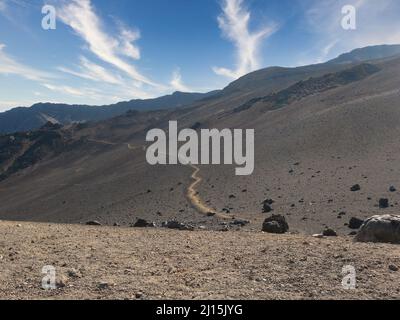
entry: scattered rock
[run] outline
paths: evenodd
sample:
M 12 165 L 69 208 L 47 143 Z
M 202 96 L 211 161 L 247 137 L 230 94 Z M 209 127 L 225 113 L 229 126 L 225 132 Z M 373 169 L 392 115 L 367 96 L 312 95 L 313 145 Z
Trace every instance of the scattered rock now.
M 350 190 L 353 192 L 356 192 L 361 190 L 361 186 L 358 184 L 354 185 L 353 185 Z
M 65 275 L 61 275 L 57 277 L 56 282 L 56 287 L 59 289 L 66 287 L 68 280 L 68 279 Z
M 74 269 L 69 270 L 67 274 L 68 274 L 68 277 L 73 278 L 81 278 L 82 276 L 80 272 L 73 268 Z
M 398 190 L 393 186 L 392 185 L 389 189 L 390 192 L 395 192 Z
M 387 243 L 400 244 L 400 216 L 392 215 L 376 215 L 366 220 L 360 229 L 357 235 L 355 240 L 359 242 L 370 242 Z
M 323 232 L 322 235 L 326 237 L 337 237 L 337 234 L 335 230 L 334 232 L 334 230 L 330 228 L 326 228 Z
M 357 235 L 357 231 L 353 231 L 349 233 L 349 236 L 356 236 Z
M 349 228 L 352 229 L 359 229 L 362 225 L 364 222 L 365 221 L 358 218 L 352 217 L 350 220 L 349 224 Z
M 272 207 L 269 205 L 265 203 L 264 202 L 263 209 L 263 213 L 271 213 L 269 212 L 273 211 Z
M 268 213 L 274 210 L 272 208 L 271 206 L 274 202 L 275 201 L 271 199 L 267 199 L 262 202 L 263 206 L 263 213 Z
M 266 219 L 265 220 L 262 227 L 262 231 L 269 233 L 283 234 L 289 231 L 289 226 L 287 222 L 285 217 L 282 215 L 272 215 L 272 216 Z
M 148 222 L 148 221 L 144 219 L 140 219 L 140 217 L 133 226 L 133 227 L 138 228 L 151 228 L 156 227 L 155 223 L 153 222 Z
M 235 195 L 231 194 L 230 196 L 229 194 L 229 199 L 234 199 L 237 197 Z
M 243 227 L 249 224 L 250 222 L 251 221 L 241 219 L 237 219 L 233 221 L 229 224 L 236 226 L 240 226 Z
M 394 271 L 392 272 L 396 272 L 400 269 L 396 266 L 394 265 L 389 265 L 389 270 Z
M 214 212 L 208 212 L 207 215 L 208 217 L 212 217 L 216 216 L 216 213 Z
M 95 221 L 88 221 L 86 224 L 86 225 L 91 226 L 101 226 L 103 225 L 99 222 L 94 220 Z
M 105 282 L 101 282 L 98 284 L 98 288 L 101 290 L 105 290 L 110 288 L 110 287 L 109 283 Z
M 384 209 L 388 208 L 389 206 L 389 200 L 385 198 L 381 198 L 380 200 L 379 198 L 379 208 Z
M 162 227 L 170 229 L 174 229 L 184 231 L 194 231 L 195 228 L 191 225 L 178 222 L 179 221 L 172 220 L 170 221 L 164 222 L 162 225 Z

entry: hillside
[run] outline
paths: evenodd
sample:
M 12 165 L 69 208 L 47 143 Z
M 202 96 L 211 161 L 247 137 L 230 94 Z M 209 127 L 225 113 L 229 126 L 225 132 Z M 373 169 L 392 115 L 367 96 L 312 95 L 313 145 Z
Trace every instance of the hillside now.
M 21 166 L 25 159 L 22 147 L 11 144 L 4 145 L 8 151 L 2 154 L 2 172 L 7 178 L 0 182 L 0 218 L 10 220 L 67 223 L 84 223 L 90 220 L 97 220 L 106 225 L 133 225 L 139 217 L 159 225 L 170 219 L 215 230 L 240 228 L 232 218 L 251 221 L 243 229 L 258 231 L 267 214 L 263 212 L 263 200 L 273 199 L 272 212 L 285 215 L 292 231 L 308 234 L 321 232 L 327 226 L 334 228 L 340 235 L 348 235 L 352 230 L 347 226 L 351 217 L 366 218 L 374 214 L 398 213 L 400 198 L 397 175 L 400 171 L 400 153 L 398 149 L 400 130 L 399 86 L 400 80 L 400 57 L 364 63 L 341 65 L 334 70 L 319 76 L 310 76 L 275 90 L 268 86 L 263 90 L 245 91 L 232 94 L 223 94 L 198 102 L 187 108 L 147 112 L 132 112 L 96 123 L 70 125 L 54 130 L 64 136 L 60 153 L 37 144 L 38 152 L 29 152 L 41 156 L 29 166 Z M 145 135 L 150 128 L 168 128 L 168 120 L 178 120 L 179 128 L 254 128 L 256 133 L 255 173 L 247 177 L 236 177 L 232 166 L 149 166 L 145 158 Z M 208 216 L 198 211 L 190 195 L 194 193 L 201 203 L 220 215 Z M 384 209 L 378 207 L 379 198 L 388 199 L 390 206 Z M 353 192 L 350 187 L 360 184 L 361 190 Z M 236 112 L 240 107 L 249 102 L 251 106 Z M 23 146 L 31 146 L 25 136 Z M 7 144 L 11 135 L 2 138 Z M 197 178 L 195 190 L 190 190 Z

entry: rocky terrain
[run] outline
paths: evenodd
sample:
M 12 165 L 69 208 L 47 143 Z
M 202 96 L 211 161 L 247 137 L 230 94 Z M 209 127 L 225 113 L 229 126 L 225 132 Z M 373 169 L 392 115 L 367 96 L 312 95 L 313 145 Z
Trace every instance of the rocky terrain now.
M 182 108 L 150 111 L 132 111 L 96 122 L 56 124 L 52 120 L 38 129 L 0 135 L 0 220 L 0 262 L 3 270 L 0 274 L 0 298 L 147 299 L 212 299 L 216 298 L 249 299 L 399 299 L 399 247 L 395 245 L 352 242 L 357 231 L 366 219 L 376 215 L 385 217 L 366 220 L 368 225 L 359 238 L 381 240 L 381 228 L 392 228 L 387 238 L 398 241 L 399 222 L 390 215 L 399 214 L 400 192 L 400 107 L 400 58 L 397 45 L 356 50 L 327 63 L 296 68 L 269 68 L 246 75 L 222 90 Z M 255 129 L 255 172 L 250 176 L 235 176 L 233 166 L 178 165 L 152 166 L 146 162 L 146 133 L 153 128 L 167 129 L 170 120 L 177 120 L 180 128 L 230 128 Z M 41 289 L 42 267 L 53 265 L 57 271 L 58 289 L 51 291 Z M 342 288 L 342 267 L 351 265 L 357 270 L 357 286 L 354 291 Z
M 0 299 L 7 299 L 400 299 L 400 293 L 400 247 L 386 244 L 370 244 L 354 243 L 351 237 L 328 238 L 320 239 L 309 236 L 288 234 L 276 235 L 241 231 L 237 232 L 179 231 L 163 229 L 145 229 L 32 223 L 0 222 L 0 262 L 2 269 L 0 276 Z M 57 289 L 47 291 L 42 289 L 42 268 L 48 265 L 55 266 Z M 343 289 L 343 266 L 354 266 L 356 273 L 356 289 Z

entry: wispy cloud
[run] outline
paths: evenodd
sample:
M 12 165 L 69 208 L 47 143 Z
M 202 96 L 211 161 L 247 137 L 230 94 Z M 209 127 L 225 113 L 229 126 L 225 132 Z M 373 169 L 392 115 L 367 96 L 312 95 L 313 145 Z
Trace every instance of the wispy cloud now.
M 192 90 L 183 83 L 179 67 L 178 69 L 174 70 L 170 84 L 173 89 L 177 91 L 186 92 L 191 92 Z
M 337 55 L 337 54 L 357 48 L 371 45 L 388 44 L 400 44 L 400 22 L 398 18 L 398 13 L 400 9 L 400 2 L 396 0 L 383 0 L 377 1 L 355 0 L 327 0 L 323 1 L 311 0 L 305 1 L 297 0 L 305 5 L 305 17 L 310 33 L 314 35 L 315 39 L 315 46 L 306 54 L 310 57 L 304 59 L 303 63 L 316 63 L 323 62 Z M 356 8 L 357 16 L 357 30 L 345 30 L 342 28 L 341 21 L 343 17 L 341 8 L 346 5 L 352 5 Z
M 6 0 L 0 0 L 0 12 L 5 12 L 5 11 L 7 7 L 6 2 Z
M 103 67 L 90 61 L 84 57 L 80 57 L 80 63 L 79 70 L 73 70 L 69 68 L 63 67 L 61 66 L 57 68 L 58 70 L 75 76 L 94 81 L 100 82 L 104 82 L 112 84 L 122 84 L 122 79 L 119 77 L 113 74 Z
M 20 76 L 26 79 L 37 81 L 41 81 L 50 79 L 55 77 L 54 75 L 31 67 L 19 62 L 14 58 L 8 55 L 4 52 L 5 46 L 4 44 L 0 44 L 0 74 L 12 74 Z
M 223 12 L 218 18 L 219 27 L 222 31 L 224 36 L 235 45 L 236 48 L 237 62 L 235 70 L 218 67 L 213 68 L 214 72 L 220 75 L 235 79 L 259 68 L 260 66 L 260 61 L 258 56 L 258 52 L 263 39 L 267 38 L 273 34 L 276 30 L 275 26 L 264 27 L 257 31 L 252 32 L 249 28 L 251 13 L 244 7 L 243 0 L 224 0 L 222 8 Z
M 140 58 L 140 50 L 132 43 L 139 38 L 139 33 L 125 29 L 121 33 L 120 38 L 126 37 L 124 41 L 110 35 L 103 30 L 101 22 L 99 18 L 96 14 L 90 0 L 73 0 L 69 3 L 61 7 L 58 11 L 58 15 L 63 23 L 68 25 L 87 43 L 90 51 L 103 61 L 110 64 L 126 74 L 134 80 L 138 82 L 153 86 L 158 85 L 139 72 L 136 67 L 122 58 L 121 53 L 126 56 L 137 59 Z

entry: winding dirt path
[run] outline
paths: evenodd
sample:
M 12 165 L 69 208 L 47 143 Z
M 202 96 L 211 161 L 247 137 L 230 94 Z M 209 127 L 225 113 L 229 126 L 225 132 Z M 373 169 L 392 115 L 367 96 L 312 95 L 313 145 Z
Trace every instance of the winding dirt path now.
M 199 174 L 201 170 L 198 166 L 191 164 L 187 165 L 194 169 L 190 179 L 194 180 L 187 189 L 186 196 L 188 200 L 191 204 L 193 208 L 197 210 L 200 213 L 204 215 L 217 217 L 221 219 L 226 219 L 231 220 L 233 216 L 218 212 L 217 212 L 212 208 L 207 205 L 201 198 L 197 189 L 198 185 L 203 181 Z M 136 150 L 142 148 L 143 151 L 146 151 L 146 145 L 140 146 L 134 146 L 129 143 L 116 143 L 100 140 L 91 139 L 88 141 L 109 145 L 122 145 L 122 144 L 127 146 L 129 150 Z
M 191 177 L 194 181 L 187 189 L 187 197 L 189 201 L 196 210 L 202 214 L 215 216 L 222 219 L 232 219 L 232 217 L 228 215 L 222 213 L 218 213 L 213 209 L 208 206 L 199 196 L 199 192 L 195 188 L 202 182 L 202 178 L 198 175 L 201 170 L 198 166 L 191 164 L 189 166 L 194 170 Z

